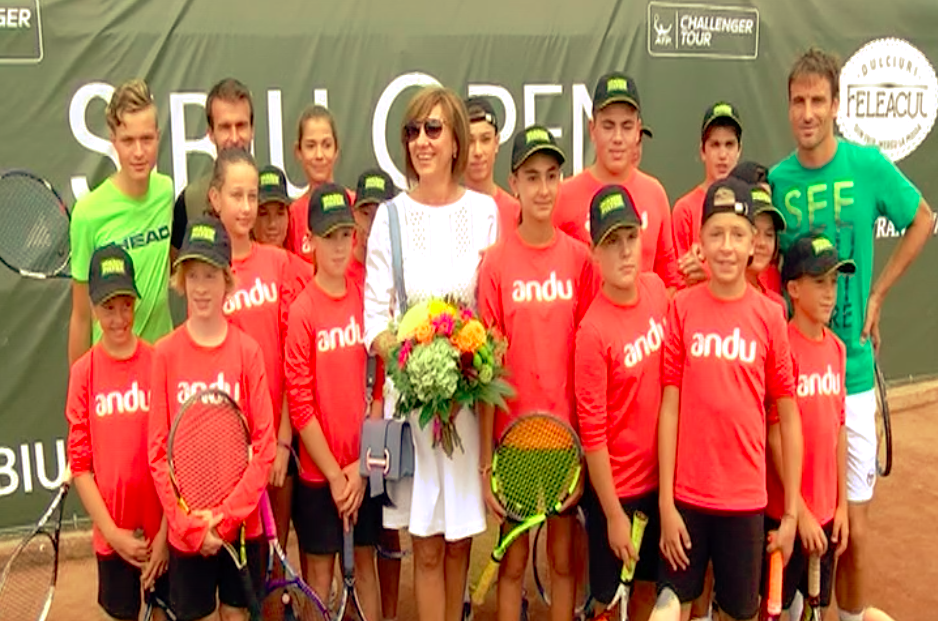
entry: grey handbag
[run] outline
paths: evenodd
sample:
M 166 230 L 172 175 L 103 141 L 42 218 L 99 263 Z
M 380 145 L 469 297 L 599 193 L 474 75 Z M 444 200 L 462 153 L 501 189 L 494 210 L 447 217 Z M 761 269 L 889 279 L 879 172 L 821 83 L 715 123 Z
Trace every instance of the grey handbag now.
M 394 481 L 413 476 L 415 459 L 412 433 L 409 421 L 398 419 L 384 419 L 378 420 L 369 418 L 370 408 L 377 366 L 375 356 L 370 356 L 366 376 L 366 397 L 367 403 L 366 418 L 362 428 L 360 458 L 360 474 L 369 480 L 371 498 L 385 494 L 385 480 Z M 395 295 L 402 317 L 407 308 L 406 295 L 404 287 L 400 227 L 397 207 L 393 199 L 384 204 L 388 210 Z

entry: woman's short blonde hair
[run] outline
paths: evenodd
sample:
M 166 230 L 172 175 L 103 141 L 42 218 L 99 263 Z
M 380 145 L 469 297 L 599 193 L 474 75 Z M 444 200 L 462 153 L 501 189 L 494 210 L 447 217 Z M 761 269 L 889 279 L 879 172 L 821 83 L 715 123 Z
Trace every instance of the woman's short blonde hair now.
M 187 268 L 193 262 L 199 259 L 188 259 L 179 264 L 172 272 L 170 279 L 170 287 L 183 298 L 186 294 L 185 279 Z M 231 294 L 235 288 L 235 282 L 233 274 L 230 268 L 223 268 L 226 285 L 226 294 Z
M 421 121 L 426 119 L 435 106 L 440 105 L 445 126 L 451 129 L 456 146 L 456 156 L 453 160 L 451 168 L 453 177 L 458 180 L 462 178 L 468 164 L 469 134 L 468 114 L 461 98 L 451 89 L 439 86 L 429 86 L 420 90 L 411 100 L 406 109 L 401 127 L 401 140 L 405 156 L 406 168 L 406 176 L 409 182 L 417 182 L 419 178 L 411 158 L 405 127 L 412 121 Z

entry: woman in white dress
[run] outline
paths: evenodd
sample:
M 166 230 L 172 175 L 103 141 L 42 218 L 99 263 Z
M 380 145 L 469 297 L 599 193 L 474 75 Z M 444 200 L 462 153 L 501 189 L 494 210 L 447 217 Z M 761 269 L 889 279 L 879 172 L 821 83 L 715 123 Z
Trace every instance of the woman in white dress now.
M 475 308 L 477 273 L 481 253 L 497 239 L 497 207 L 492 198 L 463 188 L 459 183 L 468 161 L 468 121 L 462 101 L 453 91 L 439 87 L 426 87 L 413 98 L 407 108 L 401 132 L 410 191 L 395 198 L 400 220 L 404 281 L 409 306 L 432 297 L 455 295 Z M 408 528 L 413 542 L 416 602 L 420 621 L 460 621 L 472 538 L 487 529 L 480 479 L 477 473 L 479 454 L 479 431 L 475 412 L 461 409 L 455 423 L 463 444 L 448 458 L 440 447 L 432 448 L 432 428 L 421 429 L 416 416 L 411 415 L 416 457 L 414 478 L 388 487 L 394 507 L 385 509 L 386 528 Z M 387 329 L 395 304 L 388 212 L 383 204 L 378 210 L 368 242 L 364 311 L 365 344 L 374 352 L 385 357 L 395 338 Z M 386 412 L 393 412 L 394 398 L 389 395 Z

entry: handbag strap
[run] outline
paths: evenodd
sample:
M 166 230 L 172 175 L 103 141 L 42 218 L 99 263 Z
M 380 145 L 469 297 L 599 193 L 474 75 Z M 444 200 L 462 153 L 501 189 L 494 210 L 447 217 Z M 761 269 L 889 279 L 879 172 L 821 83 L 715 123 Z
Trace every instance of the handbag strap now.
M 392 270 L 396 297 L 401 318 L 406 313 L 407 307 L 406 292 L 404 280 L 401 231 L 399 215 L 399 211 L 396 202 L 396 198 L 386 202 L 386 206 L 388 210 L 391 248 Z
M 369 355 L 366 363 L 365 386 L 365 397 L 366 407 L 365 416 L 366 418 L 370 416 L 371 408 L 373 401 L 373 390 L 376 382 L 377 368 L 377 359 L 375 355 Z

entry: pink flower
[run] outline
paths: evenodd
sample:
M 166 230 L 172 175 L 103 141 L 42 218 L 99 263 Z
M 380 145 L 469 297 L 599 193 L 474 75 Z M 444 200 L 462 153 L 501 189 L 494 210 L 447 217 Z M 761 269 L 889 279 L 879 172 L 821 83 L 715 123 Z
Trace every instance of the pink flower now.
M 413 347 L 413 342 L 414 341 L 410 340 L 405 341 L 400 350 L 398 360 L 398 364 L 400 368 L 404 368 L 411 352 Z
M 461 312 L 461 317 L 463 321 L 467 321 L 472 319 L 473 318 L 473 314 L 471 310 L 467 308 L 463 308 Z
M 451 336 L 455 327 L 454 317 L 448 313 L 442 313 L 433 320 L 433 324 L 438 334 L 447 336 Z
M 438 417 L 433 417 L 433 429 L 432 431 L 435 443 L 441 441 L 442 437 L 442 423 Z

